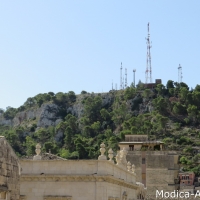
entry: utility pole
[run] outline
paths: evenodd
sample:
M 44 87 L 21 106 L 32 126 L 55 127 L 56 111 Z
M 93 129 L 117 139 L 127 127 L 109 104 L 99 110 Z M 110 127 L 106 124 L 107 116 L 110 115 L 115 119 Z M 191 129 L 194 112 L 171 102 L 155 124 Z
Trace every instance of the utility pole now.
M 133 72 L 133 82 L 135 88 L 135 75 L 136 69 L 134 69 Z

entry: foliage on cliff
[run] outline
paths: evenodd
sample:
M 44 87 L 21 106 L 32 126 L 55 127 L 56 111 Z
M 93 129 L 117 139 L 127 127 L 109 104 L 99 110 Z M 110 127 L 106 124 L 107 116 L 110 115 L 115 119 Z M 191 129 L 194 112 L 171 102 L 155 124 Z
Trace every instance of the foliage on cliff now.
M 55 126 L 37 127 L 37 119 L 33 119 L 22 123 L 16 127 L 0 125 L 0 134 L 5 136 L 19 156 L 27 156 L 35 154 L 35 144 L 39 142 L 44 146 L 42 150 L 48 152 L 49 150 L 53 153 L 65 158 L 76 159 L 88 159 L 97 158 L 99 154 L 99 146 L 103 140 L 108 148 L 113 148 L 114 152 L 118 150 L 118 142 L 123 140 L 125 134 L 148 134 L 151 140 L 163 140 L 166 149 L 171 150 L 176 150 L 180 152 L 180 162 L 185 170 L 191 170 L 198 174 L 200 173 L 200 165 L 197 164 L 199 159 L 199 154 L 194 154 L 195 148 L 200 146 L 200 85 L 197 85 L 194 90 L 189 88 L 186 83 L 179 83 L 169 80 L 166 86 L 159 84 L 153 89 L 146 89 L 142 83 L 138 84 L 136 88 L 130 86 L 124 90 L 112 91 L 106 94 L 96 94 L 83 91 L 78 96 L 72 91 L 65 93 L 60 92 L 56 94 L 52 92 L 41 94 L 28 98 L 24 104 L 18 108 L 8 108 L 6 111 L 0 110 L 0 114 L 6 120 L 11 120 L 15 117 L 17 113 L 31 109 L 38 109 L 45 103 L 58 105 L 59 109 L 58 115 L 62 120 Z M 76 98 L 81 96 L 81 103 L 83 107 L 83 112 L 80 117 L 76 115 L 67 108 L 78 103 Z M 109 97 L 109 101 L 105 101 L 105 96 Z M 58 139 L 55 138 L 59 135 Z

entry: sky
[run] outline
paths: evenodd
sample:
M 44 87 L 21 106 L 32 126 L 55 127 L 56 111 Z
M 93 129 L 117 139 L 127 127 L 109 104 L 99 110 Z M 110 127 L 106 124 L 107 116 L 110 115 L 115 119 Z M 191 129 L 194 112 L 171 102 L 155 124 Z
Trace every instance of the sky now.
M 127 68 L 127 80 L 129 86 L 133 80 L 133 69 L 136 69 L 136 83 L 140 80 L 145 83 L 146 57 L 146 50 L 147 24 L 150 23 L 150 38 L 152 42 L 151 54 L 152 60 L 152 75 L 153 81 L 158 78 L 161 79 L 164 86 L 168 80 L 178 81 L 178 68 L 179 64 L 182 66 L 183 82 L 187 83 L 189 87 L 194 87 L 200 83 L 199 77 L 200 73 L 200 11 L 199 13 L 200 4 L 199 0 L 188 1 L 184 0 L 123 0 L 103 0 L 99 1 L 87 0 L 61 0 L 57 1 L 49 0 L 45 0 L 41 1 L 37 0 L 22 0 L 18 1 L 14 0 L 1 0 L 0 6 L 0 108 L 6 109 L 9 106 L 17 108 L 25 102 L 27 98 L 32 97 L 40 93 L 55 92 L 53 93 L 73 91 L 78 94 L 83 90 L 96 93 L 107 92 L 112 89 L 112 84 L 120 89 L 120 67 L 122 61 L 123 71 Z

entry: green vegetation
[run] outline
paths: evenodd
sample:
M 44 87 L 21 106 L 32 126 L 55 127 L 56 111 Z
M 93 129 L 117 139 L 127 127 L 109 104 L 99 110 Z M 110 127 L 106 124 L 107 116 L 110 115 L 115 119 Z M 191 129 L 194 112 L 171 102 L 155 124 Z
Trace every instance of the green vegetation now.
M 158 84 L 155 89 L 147 89 L 140 80 L 136 88 L 132 86 L 120 91 L 111 91 L 106 94 L 90 94 L 83 90 L 79 96 L 72 91 L 65 93 L 60 92 L 56 94 L 52 92 L 41 94 L 28 98 L 24 104 L 16 109 L 11 107 L 4 111 L 0 108 L 0 116 L 7 120 L 11 120 L 20 112 L 39 108 L 46 104 L 57 104 L 59 111 L 57 115 L 63 120 L 54 127 L 50 126 L 41 128 L 37 127 L 37 119 L 33 119 L 28 121 L 24 121 L 17 127 L 0 126 L 0 134 L 5 136 L 19 156 L 29 156 L 34 154 L 35 146 L 38 142 L 42 144 L 42 151 L 46 152 L 50 151 L 64 158 L 73 159 L 90 159 L 97 158 L 99 154 L 99 147 L 102 141 L 109 148 L 113 148 L 114 152 L 118 150 L 118 142 L 123 140 L 125 134 L 148 134 L 151 140 L 163 140 L 166 149 L 171 150 L 177 150 L 180 154 L 180 162 L 185 170 L 191 170 L 200 175 L 200 165 L 197 164 L 200 159 L 199 154 L 194 154 L 194 146 L 200 147 L 200 85 L 197 85 L 194 90 L 189 90 L 188 84 L 174 82 L 170 79 L 166 85 Z M 80 103 L 83 108 L 83 113 L 79 118 L 72 113 L 68 108 Z M 59 139 L 54 139 L 59 135 Z

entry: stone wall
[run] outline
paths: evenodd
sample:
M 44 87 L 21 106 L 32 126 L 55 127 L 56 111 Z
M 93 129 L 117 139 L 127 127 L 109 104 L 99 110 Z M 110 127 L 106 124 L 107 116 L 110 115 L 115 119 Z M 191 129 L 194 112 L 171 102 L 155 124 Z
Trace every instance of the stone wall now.
M 20 173 L 20 168 L 18 159 L 14 152 L 3 136 L 0 136 L 0 199 L 13 200 L 17 200 L 19 199 L 20 191 L 19 179 Z

